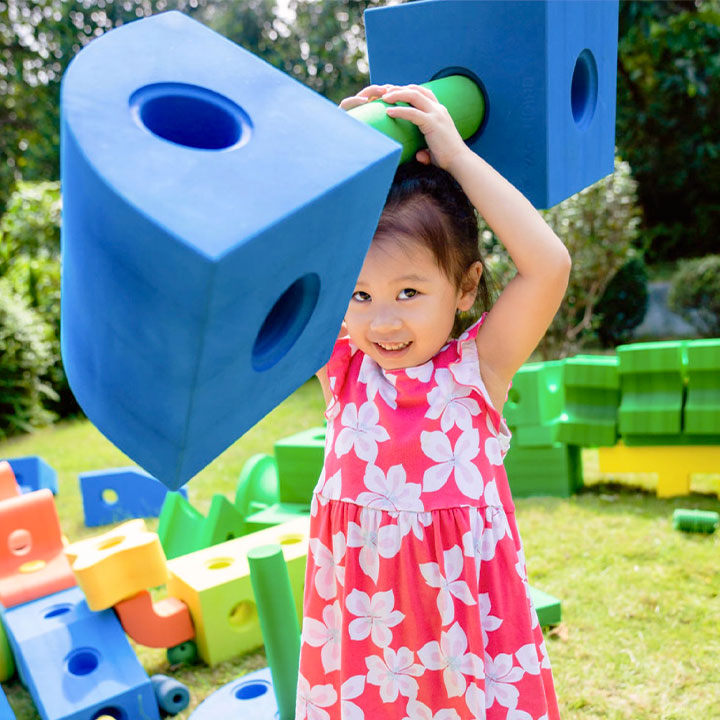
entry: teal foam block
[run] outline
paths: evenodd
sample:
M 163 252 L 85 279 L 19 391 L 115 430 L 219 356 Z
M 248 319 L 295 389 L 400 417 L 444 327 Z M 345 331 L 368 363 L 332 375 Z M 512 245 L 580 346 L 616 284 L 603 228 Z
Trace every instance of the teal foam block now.
M 691 341 L 687 343 L 687 395 L 683 413 L 683 432 L 689 436 L 701 436 L 714 439 L 720 445 L 720 338 Z
M 4 611 L 4 621 L 21 676 L 43 720 L 85 720 L 106 714 L 118 718 L 141 718 L 149 720 L 159 720 L 160 716 L 151 682 L 138 660 L 113 610 L 89 611 L 80 588 L 72 588 Z
M 61 177 L 63 189 L 62 258 L 62 355 L 71 388 L 90 420 L 136 463 L 173 490 L 184 484 L 317 371 L 328 359 L 398 163 L 400 145 L 343 112 L 331 102 L 182 13 L 168 12 L 123 25 L 91 41 L 74 59 L 63 76 L 61 99 Z
M 50 489 L 55 496 L 58 491 L 57 472 L 42 458 L 38 456 L 25 456 L 13 458 L 0 458 L 6 460 L 10 464 L 21 492 L 25 493 L 45 488 Z
M 243 718 L 243 720 L 271 720 L 277 718 L 278 707 L 273 690 L 270 668 L 265 668 L 248 674 L 234 680 L 215 691 L 196 708 L 189 717 L 190 720 L 217 720 L 221 718 Z
M 620 401 L 620 394 L 617 356 L 579 355 L 565 360 L 564 382 L 565 408 L 560 420 L 558 438 L 561 442 L 585 447 L 614 446 L 617 441 L 617 420 Z
M 568 497 L 574 494 L 583 486 L 582 463 L 580 447 L 556 443 L 549 447 L 534 447 L 528 448 L 512 445 L 505 459 L 505 465 L 511 490 L 513 497 L 547 496 Z
M 322 427 L 315 427 L 280 440 L 274 444 L 274 453 L 277 464 L 279 485 L 279 502 L 284 503 L 309 503 L 323 466 L 326 429 Z
M 618 429 L 627 445 L 637 444 L 637 436 L 655 438 L 650 444 L 670 444 L 681 435 L 684 386 L 684 365 L 685 343 L 681 341 L 668 341 L 622 345 L 617 348 L 621 391 L 621 400 L 618 418 Z
M 167 487 L 141 469 L 128 467 L 81 473 L 79 479 L 86 527 L 93 527 L 135 518 L 147 518 L 159 516 L 168 491 Z M 179 492 L 187 499 L 187 489 L 181 488 Z
M 444 75 L 461 74 L 478 80 L 484 92 L 487 110 L 484 126 L 467 144 L 513 183 L 538 207 L 552 206 L 613 171 L 618 23 L 618 3 L 612 0 L 591 3 L 584 0 L 545 1 L 428 0 L 368 9 L 364 15 L 372 83 L 423 83 Z

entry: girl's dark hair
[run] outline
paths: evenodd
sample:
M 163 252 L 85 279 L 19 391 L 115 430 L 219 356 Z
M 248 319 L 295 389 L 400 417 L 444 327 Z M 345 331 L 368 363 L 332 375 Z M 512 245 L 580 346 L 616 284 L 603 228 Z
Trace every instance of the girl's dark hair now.
M 420 241 L 431 251 L 439 267 L 457 288 L 462 288 L 468 270 L 474 262 L 481 262 L 483 269 L 475 303 L 468 312 L 458 313 L 452 333 L 455 337 L 460 334 L 492 305 L 491 281 L 479 249 L 478 224 L 476 211 L 461 187 L 449 173 L 436 166 L 412 161 L 400 166 L 395 176 L 375 234 L 375 239 L 381 241 L 390 237 L 398 241 Z

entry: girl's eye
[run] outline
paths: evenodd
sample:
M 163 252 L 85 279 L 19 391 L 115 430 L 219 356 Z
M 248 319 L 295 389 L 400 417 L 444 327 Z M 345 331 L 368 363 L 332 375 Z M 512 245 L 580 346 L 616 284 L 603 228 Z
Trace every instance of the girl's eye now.
M 352 299 L 357 302 L 366 302 L 370 300 L 370 296 L 367 292 L 361 291 L 357 291 L 352 294 Z
M 410 288 L 405 288 L 399 293 L 398 298 L 401 299 L 408 299 L 413 297 L 417 295 L 417 290 Z

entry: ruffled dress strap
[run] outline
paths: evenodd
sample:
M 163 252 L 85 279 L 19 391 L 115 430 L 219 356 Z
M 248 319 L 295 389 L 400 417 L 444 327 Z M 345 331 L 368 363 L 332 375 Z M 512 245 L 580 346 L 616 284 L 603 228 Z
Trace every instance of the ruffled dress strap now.
M 484 313 L 481 318 L 456 339 L 454 346 L 447 349 L 455 349 L 456 358 L 450 361 L 448 366 L 456 382 L 473 389 L 482 396 L 487 409 L 488 427 L 497 438 L 500 445 L 503 456 L 507 453 L 510 444 L 511 434 L 505 419 L 493 404 L 481 375 L 480 364 L 476 340 L 478 332 L 488 313 Z
M 338 400 L 342 392 L 343 387 L 347 379 L 351 362 L 358 349 L 348 336 L 337 339 L 330 358 L 326 366 L 327 370 L 328 382 L 331 393 L 331 399 L 325 412 L 325 416 L 328 420 L 333 417 L 338 407 Z

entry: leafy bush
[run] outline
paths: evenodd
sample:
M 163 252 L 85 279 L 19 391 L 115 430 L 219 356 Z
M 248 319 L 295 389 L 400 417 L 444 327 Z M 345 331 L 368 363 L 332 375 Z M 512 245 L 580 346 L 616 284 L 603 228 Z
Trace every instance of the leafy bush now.
M 616 158 L 614 173 L 542 213 L 549 224 L 567 247 L 572 258 L 573 266 L 565 298 L 549 329 L 538 348 L 544 359 L 562 357 L 576 352 L 584 340 L 591 338 L 598 323 L 599 303 L 616 272 L 636 254 L 633 245 L 642 215 L 637 205 L 636 186 L 627 163 Z M 503 288 L 516 271 L 506 250 L 486 226 L 481 232 L 488 264 L 499 285 Z
M 632 257 L 617 272 L 612 278 L 598 304 L 598 319 L 597 334 L 603 347 L 612 347 L 631 341 L 632 331 L 642 322 L 646 312 L 648 303 L 647 270 L 644 261 L 639 257 Z
M 7 210 L 0 220 L 0 275 L 6 279 L 15 293 L 22 296 L 30 307 L 38 312 L 47 324 L 52 328 L 51 343 L 52 361 L 42 381 L 50 384 L 56 392 L 57 400 L 46 400 L 47 406 L 62 416 L 77 413 L 78 406 L 69 388 L 62 364 L 60 349 L 60 224 L 61 202 L 59 182 L 21 182 L 11 196 Z
M 720 255 L 709 255 L 702 258 L 681 261 L 672 278 L 668 301 L 669 307 L 680 315 L 706 337 L 720 337 Z
M 48 372 L 53 360 L 51 329 L 34 310 L 29 307 L 22 297 L 16 294 L 5 279 L 0 279 L 0 437 L 18 432 L 26 432 L 52 421 L 54 415 L 43 407 L 44 398 L 57 399 L 51 387 L 42 381 L 42 377 Z

